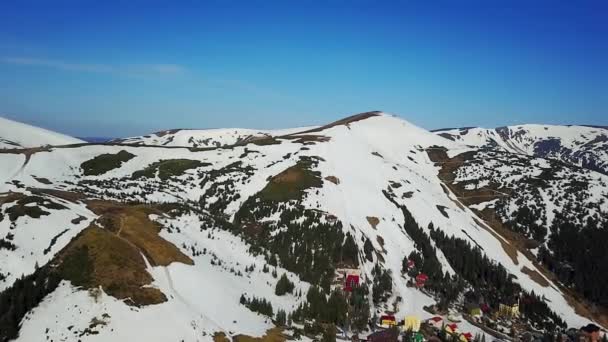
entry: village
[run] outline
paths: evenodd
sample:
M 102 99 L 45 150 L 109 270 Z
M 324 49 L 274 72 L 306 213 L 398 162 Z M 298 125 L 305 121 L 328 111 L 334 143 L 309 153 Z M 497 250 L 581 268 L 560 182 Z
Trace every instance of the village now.
M 510 302 L 500 303 L 497 309 L 493 309 L 481 299 L 475 300 L 464 299 L 462 303 L 456 304 L 446 312 L 438 309 L 436 305 L 424 308 L 428 315 L 423 316 L 413 314 L 399 317 L 393 312 L 387 311 L 373 317 L 368 324 L 371 332 L 366 335 L 347 331 L 338 327 L 337 340 L 349 340 L 353 342 L 367 341 L 372 342 L 390 342 L 399 341 L 403 342 L 444 341 L 470 342 L 477 341 L 571 341 L 607 341 L 608 333 L 596 325 L 591 323 L 578 329 L 572 328 L 559 334 L 551 334 L 535 329 L 521 316 L 519 300 Z M 341 288 L 348 296 L 356 288 L 365 282 L 359 269 L 347 268 L 342 268 L 337 270 L 333 288 Z M 419 291 L 430 295 L 425 288 L 429 279 L 427 275 L 420 272 L 412 278 L 405 275 L 401 279 L 407 282 L 407 286 L 414 287 Z M 407 267 L 409 271 L 415 269 L 415 262 L 407 259 Z M 476 328 L 477 334 L 468 330 L 472 326 Z

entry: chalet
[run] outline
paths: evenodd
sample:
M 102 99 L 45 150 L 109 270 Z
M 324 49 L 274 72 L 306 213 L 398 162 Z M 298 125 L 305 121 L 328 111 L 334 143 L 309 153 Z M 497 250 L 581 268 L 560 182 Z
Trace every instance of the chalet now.
M 421 321 L 418 317 L 414 316 L 406 316 L 404 321 L 404 325 L 403 327 L 404 331 L 409 331 L 416 332 L 420 331 Z
M 385 330 L 378 331 L 376 332 L 371 334 L 367 337 L 367 341 L 370 342 L 397 342 L 398 338 L 398 331 L 394 329 L 387 329 Z
M 425 286 L 427 279 L 428 281 L 428 277 L 426 274 L 422 273 L 421 273 L 415 277 L 416 287 L 420 288 Z
M 517 303 L 511 305 L 507 304 L 501 304 L 503 303 L 499 304 L 499 314 L 504 317 L 512 318 L 519 317 L 520 312 L 519 309 L 519 304 Z
M 445 329 L 446 333 L 450 334 L 454 334 L 458 332 L 458 328 L 457 324 L 452 323 L 445 326 Z
M 347 292 L 352 292 L 355 288 L 359 286 L 360 282 L 360 278 L 359 275 L 351 274 L 350 274 L 346 276 L 344 284 L 343 290 Z
M 352 291 L 353 286 L 347 287 L 347 281 L 349 276 L 356 276 L 357 280 L 355 280 L 357 286 L 360 283 L 361 273 L 360 269 L 352 268 L 347 268 L 341 267 L 343 268 L 337 268 L 334 278 L 332 282 L 332 289 L 341 289 L 345 291 Z M 351 286 L 354 278 L 351 277 Z
M 443 318 L 438 316 L 436 316 L 427 320 L 427 324 L 433 328 L 438 329 L 436 330 L 441 330 L 443 326 Z
M 473 340 L 474 338 L 472 334 L 467 332 L 468 333 L 465 333 L 461 334 L 459 338 L 461 342 L 469 342 Z
M 380 326 L 386 328 L 388 328 L 396 326 L 397 324 L 396 320 L 394 315 L 382 315 L 380 319 Z

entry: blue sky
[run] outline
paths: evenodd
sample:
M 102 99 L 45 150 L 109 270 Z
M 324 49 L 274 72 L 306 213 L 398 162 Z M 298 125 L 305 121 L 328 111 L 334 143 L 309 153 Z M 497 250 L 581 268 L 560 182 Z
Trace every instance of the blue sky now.
M 522 123 L 575 123 L 608 125 L 608 2 L 604 1 L 458 1 L 371 1 L 362 0 L 240 1 L 232 0 L 198 1 L 134 1 L 6 1 L 0 2 L 0 115 L 79 136 L 123 136 L 176 127 L 233 127 L 274 128 L 325 123 L 347 115 L 370 110 L 382 110 L 396 114 L 427 129 L 461 126 L 493 126 Z

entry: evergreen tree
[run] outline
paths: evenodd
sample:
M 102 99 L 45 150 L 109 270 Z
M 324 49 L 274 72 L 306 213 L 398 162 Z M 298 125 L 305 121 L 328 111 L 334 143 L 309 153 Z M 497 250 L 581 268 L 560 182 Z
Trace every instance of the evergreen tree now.
M 276 315 L 276 325 L 281 327 L 286 325 L 287 317 L 285 311 L 281 309 L 279 309 Z
M 281 296 L 287 293 L 292 293 L 295 286 L 294 285 L 287 277 L 286 274 L 283 274 L 277 283 L 275 289 L 275 294 L 279 296 Z

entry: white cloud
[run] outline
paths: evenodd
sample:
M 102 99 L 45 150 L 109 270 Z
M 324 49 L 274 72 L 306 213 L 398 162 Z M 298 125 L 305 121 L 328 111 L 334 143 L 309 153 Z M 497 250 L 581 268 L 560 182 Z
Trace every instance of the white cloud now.
M 135 64 L 123 66 L 110 65 L 106 64 L 98 64 L 76 63 L 45 59 L 17 57 L 5 57 L 0 59 L 0 63 L 22 66 L 27 66 L 44 67 L 62 70 L 79 72 L 102 73 L 113 73 L 122 75 L 133 76 L 167 75 L 184 73 L 186 69 L 180 65 L 174 64 Z

